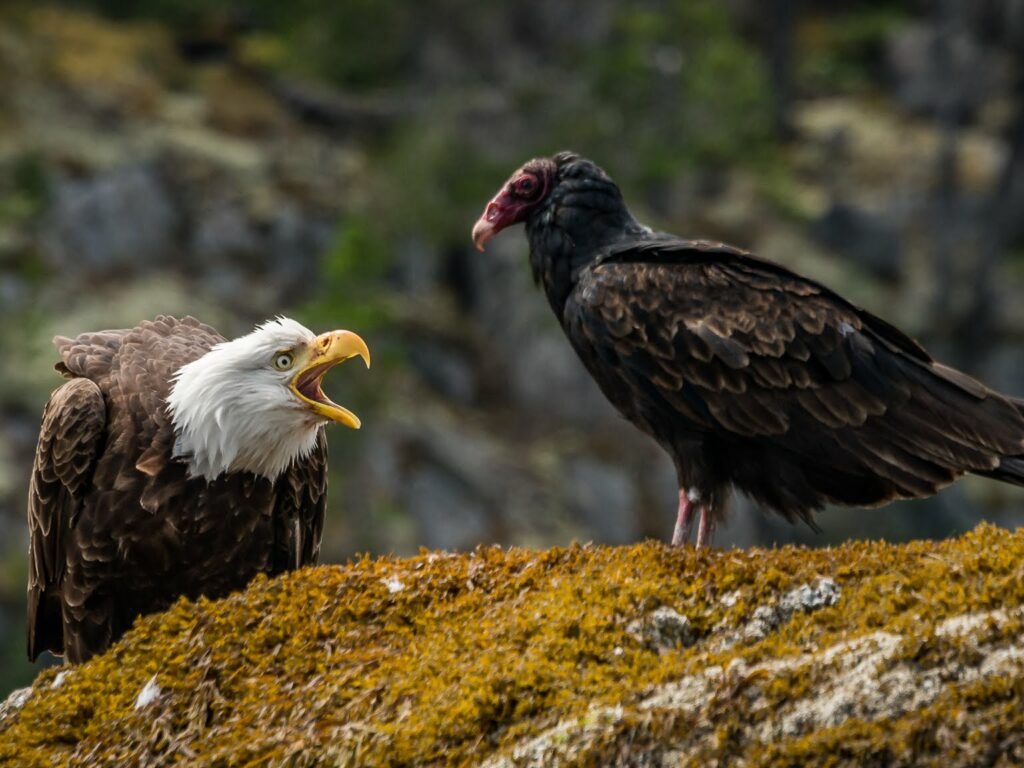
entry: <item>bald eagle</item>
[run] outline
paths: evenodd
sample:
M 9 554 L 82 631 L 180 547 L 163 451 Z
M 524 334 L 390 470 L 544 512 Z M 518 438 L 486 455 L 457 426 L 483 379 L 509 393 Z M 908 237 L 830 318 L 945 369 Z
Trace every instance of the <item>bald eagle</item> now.
M 369 349 L 358 335 L 345 330 L 316 335 L 292 319 L 280 318 L 261 324 L 252 333 L 230 341 L 196 319 L 161 316 L 132 328 L 54 338 L 61 360 L 55 368 L 70 380 L 54 392 L 45 408 L 28 496 L 29 550 L 27 648 L 31 661 L 46 649 L 77 664 L 106 649 L 128 629 L 137 616 L 166 608 L 180 595 L 217 597 L 242 587 L 257 573 L 276 574 L 317 561 L 326 499 L 326 445 L 323 427 L 329 420 L 358 429 L 358 417 L 325 397 L 320 385 L 326 371 L 356 354 L 369 366 Z

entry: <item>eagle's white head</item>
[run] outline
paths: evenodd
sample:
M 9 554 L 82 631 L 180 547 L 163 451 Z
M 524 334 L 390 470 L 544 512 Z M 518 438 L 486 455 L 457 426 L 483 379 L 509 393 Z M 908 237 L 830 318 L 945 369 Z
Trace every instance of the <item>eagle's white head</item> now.
M 335 365 L 358 354 L 370 366 L 370 354 L 362 338 L 344 329 L 317 335 L 294 320 L 281 317 L 262 324 L 249 334 L 217 345 L 201 357 L 181 367 L 175 374 L 166 404 L 176 436 L 174 455 L 188 460 L 190 476 L 212 480 L 224 472 L 247 471 L 274 480 L 294 461 L 308 456 L 315 445 L 319 428 L 330 420 L 357 429 L 361 423 L 353 413 L 325 397 L 320 385 L 325 372 Z

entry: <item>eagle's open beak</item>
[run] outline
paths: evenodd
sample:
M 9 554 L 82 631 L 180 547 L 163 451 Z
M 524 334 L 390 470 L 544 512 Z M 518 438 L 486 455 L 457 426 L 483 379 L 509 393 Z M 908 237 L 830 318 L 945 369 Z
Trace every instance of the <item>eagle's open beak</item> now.
M 343 407 L 332 402 L 323 392 L 321 387 L 322 380 L 327 371 L 336 365 L 354 356 L 361 356 L 369 369 L 370 363 L 370 353 L 366 344 L 358 335 L 349 331 L 339 330 L 319 335 L 313 343 L 313 354 L 303 367 L 295 373 L 289 384 L 293 393 L 315 413 L 327 419 L 354 429 L 360 428 L 361 422 L 357 416 Z

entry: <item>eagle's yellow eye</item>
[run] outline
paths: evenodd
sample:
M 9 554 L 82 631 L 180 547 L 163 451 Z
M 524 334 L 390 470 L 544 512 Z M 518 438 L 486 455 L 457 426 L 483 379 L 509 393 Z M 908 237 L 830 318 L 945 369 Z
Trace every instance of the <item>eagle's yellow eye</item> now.
M 289 352 L 278 352 L 273 361 L 273 365 L 277 370 L 282 371 L 290 369 L 294 362 L 294 356 Z

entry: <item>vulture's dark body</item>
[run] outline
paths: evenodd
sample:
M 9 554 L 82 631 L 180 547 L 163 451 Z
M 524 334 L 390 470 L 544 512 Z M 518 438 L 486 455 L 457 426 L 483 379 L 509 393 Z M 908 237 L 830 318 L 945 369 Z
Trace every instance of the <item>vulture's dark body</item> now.
M 274 574 L 316 561 L 322 527 L 326 481 L 326 446 L 322 432 L 313 457 L 291 468 L 274 483 L 249 473 L 226 473 L 211 482 L 187 476 L 187 464 L 172 457 L 175 436 L 164 406 L 173 373 L 224 339 L 212 329 L 194 320 L 162 317 L 129 330 L 99 332 L 57 341 L 62 362 L 56 367 L 71 380 L 51 395 L 44 416 L 29 495 L 31 544 L 28 598 L 28 651 L 31 658 L 48 649 L 78 663 L 105 649 L 129 628 L 135 616 L 164 609 L 181 595 L 219 597 L 242 587 L 258 573 Z
M 790 519 L 802 518 L 813 525 L 813 511 L 829 503 L 871 506 L 897 499 L 927 496 L 969 471 L 1024 485 L 1024 403 L 995 392 L 967 376 L 933 361 L 920 345 L 884 321 L 856 307 L 829 290 L 778 265 L 724 244 L 684 240 L 649 230 L 632 219 L 614 183 L 590 162 L 568 155 L 556 157 L 552 191 L 526 220 L 533 270 L 576 352 L 609 400 L 629 420 L 656 439 L 674 459 L 681 486 L 719 514 L 724 495 L 731 485 Z

